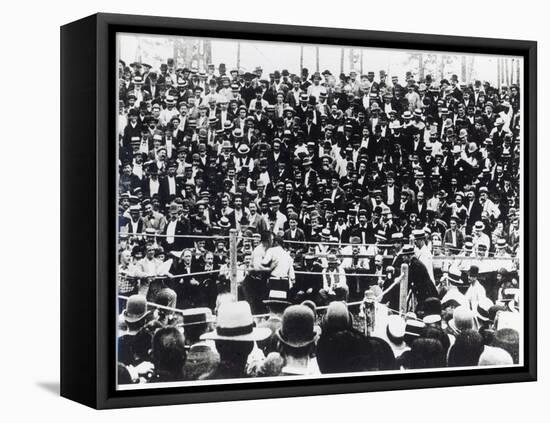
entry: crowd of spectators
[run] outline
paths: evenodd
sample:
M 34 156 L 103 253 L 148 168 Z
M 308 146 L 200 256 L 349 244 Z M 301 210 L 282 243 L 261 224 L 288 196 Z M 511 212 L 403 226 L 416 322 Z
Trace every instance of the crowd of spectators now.
M 265 76 L 259 66 L 252 73 L 209 64 L 204 72 L 179 66 L 170 58 L 156 70 L 146 63 L 119 63 L 118 176 L 119 218 L 119 383 L 171 381 L 441 367 L 518 364 L 519 334 L 515 316 L 519 314 L 518 252 L 520 227 L 520 97 L 518 85 L 496 87 L 477 80 L 461 83 L 456 75 L 436 81 L 430 74 L 417 81 L 412 73 L 389 78 L 384 71 L 335 75 L 328 70 L 310 73 L 304 68 L 293 74 L 284 69 Z M 375 336 L 362 330 L 363 308 L 347 306 L 365 299 L 371 293 L 386 312 L 379 318 Z M 398 313 L 401 264 L 408 264 L 408 315 Z M 236 269 L 230 268 L 230 237 L 235 240 Z M 231 293 L 231 281 L 237 285 L 238 302 Z

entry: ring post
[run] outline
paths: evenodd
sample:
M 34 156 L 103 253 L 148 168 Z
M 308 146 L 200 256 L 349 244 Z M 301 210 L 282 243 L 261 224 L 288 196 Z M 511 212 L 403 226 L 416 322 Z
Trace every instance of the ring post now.
M 234 299 L 238 301 L 237 276 L 237 229 L 231 229 L 229 238 L 230 244 L 229 248 L 230 258 L 230 291 Z
M 401 280 L 400 285 L 399 308 L 399 312 L 404 315 L 407 311 L 407 307 L 408 285 L 408 264 L 401 264 Z

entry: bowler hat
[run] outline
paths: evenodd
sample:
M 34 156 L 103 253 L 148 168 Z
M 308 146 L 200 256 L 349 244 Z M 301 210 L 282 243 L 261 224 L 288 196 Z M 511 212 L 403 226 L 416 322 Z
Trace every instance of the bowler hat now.
M 276 335 L 280 342 L 292 348 L 301 348 L 311 344 L 317 340 L 318 335 L 315 331 L 315 317 L 313 311 L 308 307 L 304 305 L 292 305 L 287 308 L 283 314 L 281 326 Z
M 137 322 L 141 320 L 149 314 L 147 308 L 147 304 L 145 296 L 136 294 L 129 297 L 127 301 L 125 310 L 123 312 L 123 319 L 128 323 L 133 323 Z

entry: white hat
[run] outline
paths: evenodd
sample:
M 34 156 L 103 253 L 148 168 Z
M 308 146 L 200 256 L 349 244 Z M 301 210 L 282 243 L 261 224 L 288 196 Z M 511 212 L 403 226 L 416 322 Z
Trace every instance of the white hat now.
M 483 353 L 480 355 L 478 364 L 481 366 L 502 365 L 513 365 L 513 358 L 508 352 L 501 348 L 488 346 L 485 346 Z
M 390 315 L 387 320 L 387 329 L 388 335 L 390 335 L 394 338 L 403 338 L 405 334 L 406 328 L 406 323 L 404 319 L 398 315 Z
M 217 319 L 217 326 L 215 331 L 203 334 L 200 339 L 240 341 L 259 341 L 265 339 L 271 335 L 271 329 L 267 328 L 256 328 L 254 322 L 249 303 L 245 301 L 233 302 L 222 303 L 219 308 Z

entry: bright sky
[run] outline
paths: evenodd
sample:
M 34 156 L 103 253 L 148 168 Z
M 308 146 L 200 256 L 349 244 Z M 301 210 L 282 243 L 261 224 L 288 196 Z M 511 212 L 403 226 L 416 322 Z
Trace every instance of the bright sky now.
M 241 41 L 241 67 L 250 72 L 257 66 L 262 66 L 265 76 L 276 70 L 288 69 L 290 73 L 299 73 L 300 61 L 300 44 L 292 43 L 256 41 Z M 174 36 L 157 36 L 129 34 L 119 34 L 119 46 L 120 58 L 129 63 L 136 60 L 140 50 L 142 59 L 157 69 L 167 58 L 172 56 Z M 377 76 L 380 70 L 385 70 L 390 76 L 397 75 L 403 82 L 406 71 L 413 70 L 408 59 L 412 51 L 372 48 L 354 49 L 356 58 L 355 69 L 360 72 L 360 51 L 363 50 L 363 72 L 374 71 Z M 228 70 L 236 66 L 238 41 L 227 39 L 212 39 L 212 59 L 213 64 L 225 63 Z M 497 55 L 472 55 L 466 57 L 474 57 L 472 78 L 486 80 L 496 85 L 497 73 Z M 337 76 L 340 71 L 340 59 L 342 47 L 321 45 L 319 49 L 319 63 L 320 71 L 327 69 Z M 304 44 L 303 53 L 304 66 L 311 72 L 315 71 L 315 45 Z M 451 53 L 458 58 L 445 67 L 446 78 L 454 73 L 461 77 L 461 56 Z M 344 48 L 344 72 L 348 73 L 351 69 L 350 48 Z M 438 73 L 433 69 L 427 69 L 425 73 L 431 73 L 438 79 Z M 189 40 L 196 40 L 196 37 L 178 37 Z M 508 58 L 510 69 L 512 59 Z

